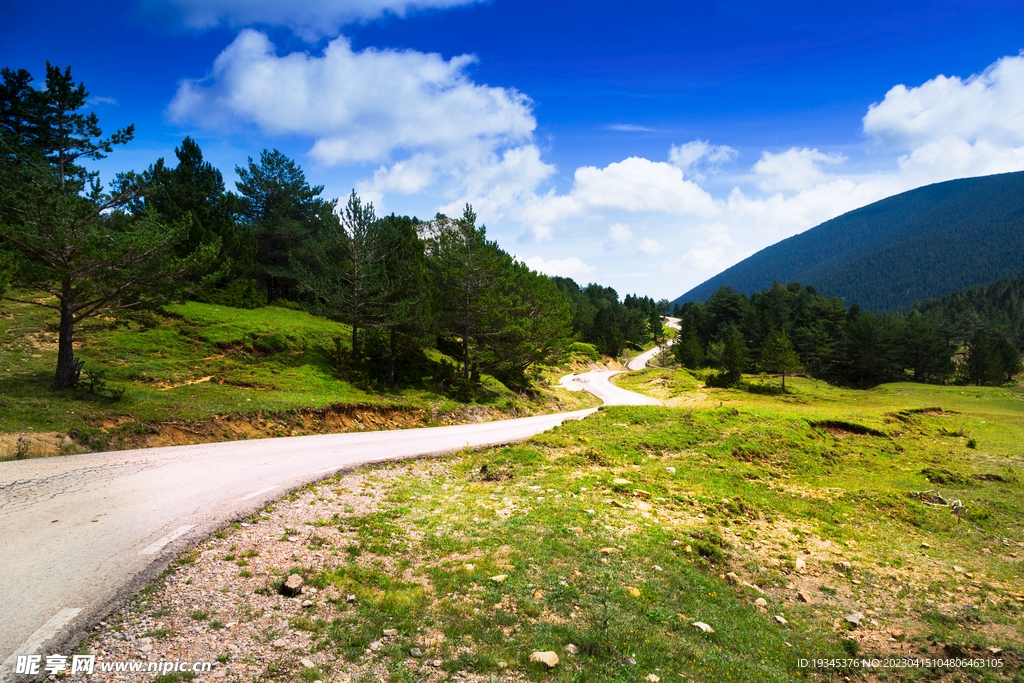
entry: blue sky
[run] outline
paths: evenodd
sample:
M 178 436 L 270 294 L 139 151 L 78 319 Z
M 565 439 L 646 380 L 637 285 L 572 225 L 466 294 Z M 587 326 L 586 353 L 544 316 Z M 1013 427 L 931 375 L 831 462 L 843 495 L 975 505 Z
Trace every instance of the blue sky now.
M 659 298 L 673 298 L 746 256 L 848 210 L 924 184 L 953 178 L 1024 169 L 1024 6 L 1019 2 L 808 2 L 787 0 L 620 3 L 569 1 L 530 2 L 450 0 L 127 0 L 93 5 L 43 0 L 4 4 L 0 26 L 0 65 L 27 69 L 41 79 L 46 60 L 67 67 L 87 86 L 106 132 L 135 122 L 136 140 L 95 166 L 108 180 L 117 170 L 143 169 L 191 134 L 233 188 L 234 168 L 265 148 L 277 148 L 296 159 L 329 197 L 356 190 L 384 211 L 431 217 L 437 210 L 456 215 L 471 201 L 492 238 L 537 269 Z

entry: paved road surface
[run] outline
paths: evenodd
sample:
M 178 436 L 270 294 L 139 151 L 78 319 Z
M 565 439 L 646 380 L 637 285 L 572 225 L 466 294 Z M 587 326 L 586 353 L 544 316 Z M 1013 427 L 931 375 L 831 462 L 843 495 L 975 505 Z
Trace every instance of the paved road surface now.
M 202 540 L 229 521 L 252 513 L 291 489 L 346 468 L 384 460 L 430 455 L 523 440 L 571 419 L 582 419 L 597 409 L 569 413 L 449 427 L 294 437 L 92 454 L 0 463 L 0 681 L 26 681 L 28 677 L 11 673 L 18 654 L 72 654 L 65 648 L 114 607 L 117 601 L 154 579 L 180 550 Z M 567 388 L 590 391 L 609 404 L 661 404 L 657 400 L 624 390 L 607 383 L 613 372 L 597 371 L 562 379 Z
M 673 339 L 665 345 L 661 347 L 656 347 L 645 352 L 632 359 L 627 365 L 629 370 L 635 371 L 644 369 L 650 361 L 652 359 L 668 346 L 671 346 Z M 676 330 L 680 329 L 679 323 L 681 319 L 669 317 L 664 320 L 666 320 L 666 325 Z

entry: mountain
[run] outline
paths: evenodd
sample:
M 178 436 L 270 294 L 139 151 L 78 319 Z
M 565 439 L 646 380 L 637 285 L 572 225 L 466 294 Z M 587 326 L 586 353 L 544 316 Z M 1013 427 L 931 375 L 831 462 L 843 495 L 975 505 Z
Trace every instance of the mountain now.
M 892 312 L 909 309 L 917 300 L 940 297 L 976 285 L 983 285 L 1002 278 L 1024 276 L 1024 171 L 936 183 L 896 195 L 847 213 L 762 250 L 685 293 L 674 302 L 703 301 L 724 284 L 746 294 L 770 288 L 773 281 L 810 285 L 824 295 L 840 297 L 847 306 L 856 305 L 875 312 Z

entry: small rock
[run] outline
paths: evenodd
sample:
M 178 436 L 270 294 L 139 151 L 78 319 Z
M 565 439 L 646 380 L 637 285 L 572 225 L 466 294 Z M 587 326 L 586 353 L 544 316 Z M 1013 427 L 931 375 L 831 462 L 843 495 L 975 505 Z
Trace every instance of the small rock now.
M 851 563 L 847 561 L 839 561 L 834 564 L 836 568 L 841 571 L 849 571 L 852 567 Z
M 602 548 L 598 550 L 599 554 L 611 554 L 617 551 L 615 548 L 609 547 L 605 547 L 607 548 Z
M 304 658 L 299 661 L 301 665 L 306 668 L 313 668 L 315 665 L 313 661 L 307 658 Z
M 508 664 L 504 660 L 500 660 L 496 663 L 499 669 L 503 669 L 507 668 Z
M 644 490 L 634 490 L 633 493 L 638 496 L 646 498 L 651 498 L 652 494 L 651 493 Z
M 637 664 L 636 660 L 632 657 L 628 657 L 624 660 L 627 665 L 634 666 Z
M 690 545 L 686 545 L 685 549 L 683 550 L 687 553 L 691 553 L 692 552 L 692 548 Z
M 641 591 L 636 587 L 628 586 L 624 588 L 628 593 L 634 597 L 639 598 L 641 595 Z
M 556 653 L 552 651 L 547 651 L 545 652 L 532 652 L 529 656 L 529 662 L 538 663 L 542 663 L 546 665 L 550 668 L 553 668 L 558 665 L 559 659 Z
M 855 626 L 860 626 L 861 620 L 864 620 L 864 615 L 858 612 L 845 616 L 845 621 Z
M 738 585 L 740 582 L 740 578 L 735 572 L 729 572 L 725 574 L 726 581 L 733 585 Z
M 697 621 L 692 624 L 694 627 L 699 629 L 707 633 L 714 633 L 714 629 L 706 623 Z
M 468 571 L 472 571 L 475 569 L 475 565 L 470 563 L 468 563 L 464 565 L 465 570 Z
M 759 593 L 764 594 L 764 592 L 761 588 L 754 584 L 747 582 L 742 582 L 742 586 L 749 588 Z
M 142 652 L 147 653 L 152 651 L 154 647 L 150 644 L 144 644 L 140 649 Z
M 441 667 L 443 662 L 439 659 L 435 659 L 432 663 L 434 667 Z
M 663 568 L 661 566 L 657 565 L 653 565 L 653 570 L 656 572 L 662 572 L 663 570 Z
M 579 651 L 576 645 L 569 643 L 564 648 L 567 654 L 572 655 L 576 655 Z
M 754 603 L 758 608 L 763 609 L 767 609 L 767 602 L 765 598 L 761 597 L 756 599 Z
M 991 553 L 990 549 L 986 547 L 984 547 L 981 549 L 982 553 L 989 554 Z
M 356 596 L 353 594 L 348 594 L 346 598 L 346 602 L 349 603 L 354 603 L 356 600 Z
M 384 629 L 381 634 L 385 637 L 392 637 L 398 635 L 398 629 Z
M 1002 648 L 996 647 L 991 647 L 987 648 L 987 650 L 990 654 L 994 655 L 998 655 L 1002 653 L 1003 652 Z
M 313 605 L 313 601 L 306 599 L 308 600 L 303 600 L 301 604 L 301 607 L 305 608 L 309 608 Z
M 284 639 L 280 639 L 273 641 L 272 646 L 279 649 L 287 647 L 287 641 Z
M 627 485 L 631 483 L 629 480 L 621 478 L 615 478 L 612 483 L 615 485 Z
M 508 574 L 501 574 L 489 577 L 490 580 L 497 583 L 501 583 L 508 579 Z
M 798 572 L 803 571 L 806 567 L 806 563 L 803 559 L 798 557 L 795 561 L 795 567 Z
M 809 604 L 813 602 L 813 601 L 810 595 L 804 591 L 799 591 L 797 595 L 799 601 Z
M 377 640 L 370 643 L 369 648 L 371 651 L 375 652 L 381 649 L 382 645 L 382 641 Z
M 784 617 L 780 615 L 777 615 L 773 618 L 780 624 L 784 625 L 788 623 L 788 621 Z
M 652 673 L 646 676 L 645 680 L 649 682 L 650 683 L 659 683 L 660 681 L 660 677 Z
M 964 569 L 962 567 L 954 565 L 953 567 L 953 571 L 958 573 L 963 572 L 964 572 Z
M 676 468 L 674 467 L 666 467 L 665 470 L 671 474 L 677 473 L 676 472 Z
M 899 638 L 905 635 L 905 631 L 898 629 L 894 629 L 889 632 L 889 635 L 894 638 Z
M 922 541 L 920 545 L 921 548 L 926 549 L 930 548 L 930 545 L 926 542 Z
M 643 512 L 649 512 L 653 509 L 651 505 L 645 502 L 641 501 L 633 502 L 633 507 L 637 510 Z
M 302 593 L 303 578 L 297 574 L 291 574 L 282 585 L 279 591 L 280 594 L 291 597 L 297 596 Z
M 410 656 L 414 658 L 420 658 L 423 656 L 422 649 L 414 647 L 410 649 Z

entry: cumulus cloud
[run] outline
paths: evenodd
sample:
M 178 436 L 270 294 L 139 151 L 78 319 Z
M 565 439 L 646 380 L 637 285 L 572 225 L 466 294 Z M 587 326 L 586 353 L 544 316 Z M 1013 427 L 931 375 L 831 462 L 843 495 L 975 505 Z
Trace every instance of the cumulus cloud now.
M 197 124 L 208 129 L 231 129 L 244 122 L 272 135 L 301 135 L 313 140 L 309 155 L 326 165 L 379 162 L 379 169 L 361 189 L 379 195 L 387 192 L 416 193 L 446 176 L 453 195 L 474 194 L 484 184 L 507 202 L 554 171 L 542 161 L 532 139 L 536 123 L 529 98 L 513 89 L 475 84 L 465 70 L 476 58 L 465 54 L 446 60 L 439 55 L 407 50 L 355 50 L 343 35 L 330 42 L 319 57 L 299 52 L 279 56 L 265 34 L 247 28 L 216 58 L 209 78 L 183 81 L 167 111 L 172 121 Z
M 953 138 L 972 143 L 983 140 L 1000 147 L 1016 147 L 1024 145 L 1024 55 L 1003 57 L 981 73 L 966 78 L 939 76 L 917 87 L 908 88 L 901 84 L 892 88 L 881 103 L 871 105 L 863 120 L 864 132 L 885 149 L 891 151 L 912 150 Z
M 119 105 L 116 99 L 110 97 L 96 96 L 91 96 L 86 99 L 86 104 L 89 106 L 94 106 L 98 104 L 106 104 Z
M 234 27 L 262 24 L 286 26 L 308 41 L 327 35 L 336 35 L 341 26 L 354 22 L 371 20 L 386 14 L 403 16 L 412 11 L 431 8 L 447 8 L 471 4 L 479 0 L 348 0 L 341 2 L 334 0 L 305 0 L 298 2 L 291 0 L 144 0 L 143 4 L 153 8 L 169 6 L 178 11 L 185 26 L 197 29 L 207 29 L 222 24 Z
M 609 226 L 608 234 L 610 242 L 616 245 L 623 245 L 628 243 L 631 239 L 633 235 L 631 228 L 627 225 L 619 223 L 614 223 Z
M 846 160 L 845 156 L 835 153 L 828 154 L 820 152 L 816 149 L 791 149 L 775 155 L 765 151 L 752 169 L 756 175 L 762 178 L 758 184 L 761 189 L 769 192 L 783 190 L 803 190 L 812 188 L 827 179 L 819 164 L 838 164 Z
M 710 194 L 691 181 L 685 180 L 681 168 L 662 162 L 655 162 L 639 157 L 631 157 L 619 162 L 612 163 L 602 169 L 590 166 L 578 168 L 575 172 L 571 195 L 582 204 L 591 207 L 623 210 L 633 212 L 665 212 L 710 216 L 716 214 L 719 208 Z
M 657 254 L 662 252 L 666 249 L 661 243 L 654 239 L 650 238 L 644 238 L 639 246 L 639 250 L 643 253 L 649 255 Z
M 522 260 L 528 267 L 546 275 L 567 277 L 578 281 L 597 271 L 596 267 L 586 264 L 575 256 L 569 258 L 545 260 L 539 256 Z

